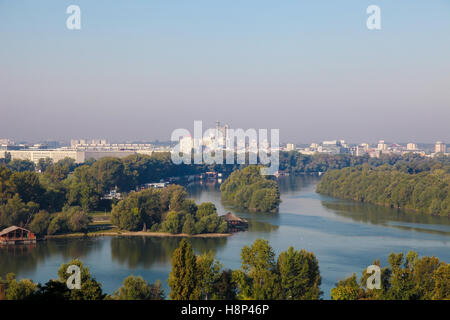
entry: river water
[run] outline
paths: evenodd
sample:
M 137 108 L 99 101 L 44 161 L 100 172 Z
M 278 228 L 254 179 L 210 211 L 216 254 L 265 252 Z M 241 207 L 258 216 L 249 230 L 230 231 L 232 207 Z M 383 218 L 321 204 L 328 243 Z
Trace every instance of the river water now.
M 198 254 L 211 249 L 226 268 L 240 268 L 240 249 L 259 238 L 267 239 L 277 254 L 291 246 L 314 252 L 318 258 L 322 279 L 323 298 L 328 299 L 330 290 L 337 281 L 355 272 L 360 276 L 363 269 L 377 259 L 381 260 L 382 266 L 386 265 L 388 255 L 392 252 L 406 252 L 413 249 L 421 255 L 436 256 L 446 262 L 450 262 L 450 219 L 402 212 L 397 210 L 335 199 L 319 195 L 314 191 L 318 178 L 314 176 L 279 177 L 279 183 L 282 201 L 279 214 L 243 213 L 226 208 L 221 204 L 219 187 L 217 183 L 195 184 L 188 186 L 188 191 L 197 203 L 211 201 L 217 206 L 220 215 L 230 210 L 239 216 L 249 220 L 249 230 L 226 238 L 194 238 L 190 240 Z M 27 278 L 43 283 L 57 276 L 58 267 L 74 258 L 80 258 L 90 269 L 95 278 L 102 283 L 105 292 L 110 293 L 119 288 L 124 278 L 131 274 L 143 276 L 149 283 L 161 279 L 168 292 L 167 280 L 170 269 L 170 260 L 174 249 L 178 246 L 180 238 L 132 237 L 99 237 L 88 239 L 56 239 L 40 242 L 31 247 L 23 246 L 0 248 L 0 275 L 4 277 L 7 272 L 15 272 L 19 278 Z

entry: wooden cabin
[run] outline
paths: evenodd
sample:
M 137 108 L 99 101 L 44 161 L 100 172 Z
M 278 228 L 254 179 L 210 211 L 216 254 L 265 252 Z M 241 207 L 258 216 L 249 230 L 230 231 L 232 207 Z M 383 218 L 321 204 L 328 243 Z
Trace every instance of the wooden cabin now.
M 36 238 L 35 234 L 28 230 L 20 227 L 15 226 L 11 226 L 11 227 L 5 229 L 1 231 L 0 232 L 0 244 L 7 244 L 5 245 L 14 244 L 23 244 L 36 243 Z
M 248 228 L 248 221 L 244 219 L 238 217 L 229 211 L 224 217 L 225 221 L 227 222 L 227 226 L 228 232 L 235 232 L 242 231 Z

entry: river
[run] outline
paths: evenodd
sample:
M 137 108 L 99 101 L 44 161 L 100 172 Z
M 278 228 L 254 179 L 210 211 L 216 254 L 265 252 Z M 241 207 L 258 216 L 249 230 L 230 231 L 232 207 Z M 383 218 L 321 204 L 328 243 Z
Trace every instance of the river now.
M 386 265 L 388 255 L 392 252 L 406 252 L 413 249 L 421 255 L 436 256 L 446 262 L 450 262 L 450 222 L 449 218 L 435 217 L 403 212 L 397 210 L 330 198 L 318 194 L 314 191 L 318 180 L 316 176 L 279 177 L 279 183 L 282 201 L 278 214 L 243 213 L 226 208 L 221 204 L 219 187 L 216 183 L 204 184 L 196 183 L 188 186 L 188 191 L 197 203 L 211 201 L 216 205 L 220 214 L 232 211 L 239 216 L 249 220 L 249 231 L 235 234 L 227 238 L 192 238 L 192 243 L 198 254 L 211 249 L 226 268 L 240 268 L 240 249 L 259 238 L 267 239 L 277 254 L 291 246 L 314 252 L 318 258 L 322 279 L 323 298 L 329 299 L 331 289 L 337 281 L 356 272 L 359 278 L 363 269 L 369 265 L 376 259 L 380 259 L 382 266 Z M 177 238 L 135 237 L 100 237 L 87 239 L 56 239 L 40 242 L 31 247 L 23 246 L 0 248 L 0 275 L 4 277 L 7 272 L 15 272 L 19 278 L 27 278 L 43 283 L 57 276 L 58 267 L 74 258 L 80 258 L 89 268 L 94 277 L 103 284 L 104 292 L 111 293 L 119 288 L 124 278 L 131 274 L 143 276 L 147 281 L 152 282 L 161 279 L 168 293 L 167 279 L 170 269 L 171 254 L 181 240 Z

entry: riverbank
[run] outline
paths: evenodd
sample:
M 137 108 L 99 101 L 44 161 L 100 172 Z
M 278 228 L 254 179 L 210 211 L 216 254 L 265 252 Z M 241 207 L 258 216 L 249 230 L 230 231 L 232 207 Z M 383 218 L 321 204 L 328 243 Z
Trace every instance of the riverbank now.
M 90 237 L 113 236 L 128 236 L 161 237 L 175 237 L 198 238 L 219 238 L 228 237 L 232 235 L 232 233 L 211 233 L 190 235 L 188 234 L 174 234 L 163 232 L 148 232 L 140 231 L 136 232 L 126 231 L 105 231 L 103 232 L 74 233 L 55 235 L 49 235 L 45 236 L 42 240 L 62 238 L 79 238 Z

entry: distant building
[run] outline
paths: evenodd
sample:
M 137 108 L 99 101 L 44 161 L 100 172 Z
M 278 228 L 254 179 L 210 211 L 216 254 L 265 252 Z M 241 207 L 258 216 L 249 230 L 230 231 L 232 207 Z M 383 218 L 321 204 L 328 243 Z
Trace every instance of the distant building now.
M 356 145 L 355 155 L 358 156 L 363 156 L 367 154 L 368 152 L 368 148 L 365 147 L 367 146 L 359 145 L 357 147 Z
M 318 152 L 322 153 L 335 154 L 348 153 L 348 149 L 342 146 L 342 142 L 338 140 L 333 140 L 331 141 L 323 141 L 321 147 L 320 145 L 317 149 Z
M 384 140 L 379 140 L 377 147 L 377 150 L 381 151 L 385 151 L 387 150 L 387 146 Z
M 408 143 L 407 146 L 407 150 L 412 151 L 418 150 L 418 147 L 416 143 Z
M 53 162 L 57 162 L 66 158 L 74 159 L 76 163 L 82 163 L 90 159 L 98 160 L 104 157 L 113 157 L 122 158 L 138 153 L 137 151 L 127 150 L 123 151 L 117 150 L 118 151 L 100 150 L 84 150 L 62 149 L 63 148 L 51 150 L 52 149 L 36 150 L 31 150 L 27 149 L 21 150 L 10 150 L 6 151 L 11 155 L 11 160 L 26 160 L 34 162 L 36 164 L 38 164 L 40 159 L 45 159 L 49 158 L 53 160 Z M 4 158 L 6 154 L 5 152 L 1 153 L 0 151 L 0 157 Z
M 295 145 L 291 143 L 288 143 L 286 146 L 286 151 L 294 151 L 295 149 Z
M 6 138 L 0 138 L 0 145 L 14 145 L 14 141 Z
M 446 147 L 445 143 L 444 143 L 440 141 L 438 141 L 437 143 L 436 141 L 435 148 L 434 152 L 437 153 L 446 153 Z

